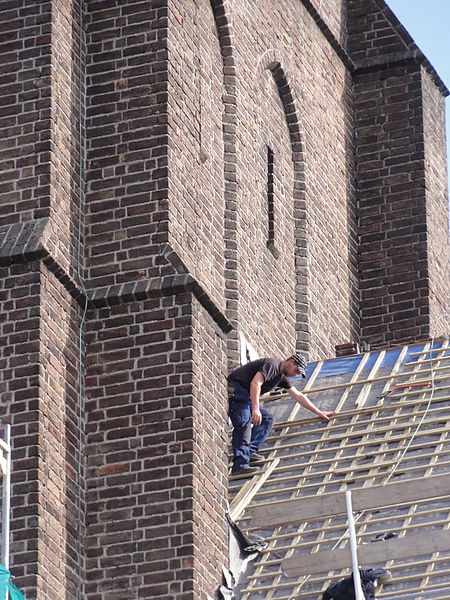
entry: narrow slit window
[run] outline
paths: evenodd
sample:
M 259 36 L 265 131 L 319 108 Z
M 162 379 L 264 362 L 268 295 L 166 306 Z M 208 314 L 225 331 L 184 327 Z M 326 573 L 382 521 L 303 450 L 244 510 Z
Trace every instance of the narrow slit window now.
M 274 154 L 270 147 L 267 147 L 267 199 L 268 221 L 268 244 L 274 244 L 275 236 L 275 225 L 274 202 Z
M 275 258 L 279 258 L 279 253 L 275 246 L 275 193 L 274 170 L 274 154 L 271 148 L 267 145 L 267 208 L 268 228 L 268 232 L 266 245 Z

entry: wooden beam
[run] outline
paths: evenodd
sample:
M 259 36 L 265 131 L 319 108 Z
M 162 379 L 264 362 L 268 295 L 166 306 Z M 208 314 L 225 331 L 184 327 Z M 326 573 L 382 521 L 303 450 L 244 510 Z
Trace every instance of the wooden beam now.
M 242 496 L 236 497 L 230 507 L 230 516 L 233 521 L 236 521 L 242 512 L 270 476 L 278 464 L 280 459 L 277 458 L 272 461 L 268 468 L 264 470 L 258 479 L 257 482 L 249 487 Z
M 356 415 L 369 415 L 375 412 L 387 411 L 396 409 L 399 405 L 386 406 L 383 404 L 340 412 L 332 417 L 333 428 L 337 427 L 339 428 L 346 427 L 347 423 L 341 424 L 337 423 L 341 419 L 347 419 Z M 286 427 L 301 426 L 317 422 L 318 416 L 289 422 L 285 421 L 274 424 L 274 430 Z M 402 403 L 401 408 L 403 409 L 427 403 L 428 398 L 426 396 L 418 400 L 413 400 Z M 437 397 L 433 399 L 433 404 L 444 402 L 450 399 L 450 395 L 443 397 Z M 322 430 L 323 426 L 315 429 L 309 430 L 308 434 L 314 433 Z M 268 436 L 267 441 L 275 439 L 280 435 L 278 434 Z M 405 393 L 394 397 L 397 399 L 405 395 Z M 415 394 L 419 394 L 422 391 L 416 391 Z M 439 391 L 448 388 L 439 388 Z M 385 417 L 384 420 L 388 419 L 390 417 Z M 390 396 L 390 401 L 394 398 Z M 425 390 L 428 394 L 429 389 Z
M 448 530 L 442 531 L 430 530 L 429 535 L 422 534 L 418 535 L 406 536 L 400 539 L 392 539 L 358 546 L 358 559 L 361 565 L 385 564 L 386 560 L 409 558 L 437 552 L 450 550 L 450 534 Z M 293 556 L 282 561 L 282 569 L 288 577 L 299 577 L 304 575 L 325 572 L 328 568 L 339 569 L 351 567 L 350 547 L 343 549 L 331 550 L 308 555 L 304 554 Z
M 252 526 L 262 527 L 271 527 L 304 521 L 310 521 L 328 516 L 346 513 L 345 495 L 341 492 L 324 495 L 283 501 L 275 501 L 264 505 L 251 507 L 245 515 L 245 520 L 250 519 Z M 450 496 L 450 476 L 446 474 L 437 476 L 407 480 L 381 486 L 353 490 L 353 508 L 355 512 L 402 504 L 418 500 L 444 496 Z
M 410 355 L 408 356 L 415 356 L 428 355 L 431 353 L 433 354 L 438 353 L 442 353 L 449 350 L 449 349 L 445 343 L 446 341 L 448 344 L 448 339 L 444 337 L 439 338 L 435 339 L 435 343 L 441 341 L 444 343 L 438 348 L 431 348 L 425 351 L 420 351 L 408 354 Z
M 380 419 L 380 422 L 385 420 L 388 424 L 384 427 L 373 428 L 371 432 L 379 435 L 387 432 L 407 429 L 412 430 L 418 422 L 411 421 L 404 424 L 392 425 L 392 416 L 390 416 L 391 422 L 390 425 L 388 419 Z M 362 437 L 367 430 L 347 432 L 349 431 L 339 427 L 340 431 L 335 434 L 330 436 L 327 441 L 332 442 L 338 442 L 343 439 L 348 440 L 355 438 Z M 304 446 L 306 447 L 311 446 L 313 442 L 310 440 L 299 442 L 289 442 L 278 446 L 278 449 L 296 448 Z M 374 439 L 367 443 L 367 445 L 376 445 L 382 442 L 389 441 L 396 441 L 401 438 L 392 437 L 387 439 Z M 428 425 L 438 424 L 446 420 L 445 416 L 438 417 L 426 420 L 425 423 Z M 421 435 L 439 433 L 450 430 L 450 427 L 421 432 Z M 439 415 L 439 408 L 429 410 L 427 414 Z M 332 434 L 336 431 L 330 426 L 329 430 Z M 313 450 L 309 452 L 313 454 L 320 451 Z M 279 458 L 283 459 L 290 456 L 285 455 Z M 296 435 L 301 438 L 301 432 Z M 360 422 L 361 426 L 367 422 Z M 406 437 L 410 437 L 409 432 Z M 283 440 L 283 435 L 279 437 Z M 422 412 L 417 415 L 421 416 Z M 369 424 L 371 421 L 367 421 Z
M 348 382 L 309 389 L 308 396 L 315 393 L 339 389 L 378 382 L 401 378 L 409 377 L 414 374 L 414 371 L 409 371 L 407 372 L 401 372 L 394 374 L 389 374 L 384 376 L 380 376 L 369 379 L 359 380 L 352 383 Z M 289 396 L 285 393 L 281 393 L 278 395 L 261 397 L 262 400 L 269 401 L 278 400 L 279 398 Z M 445 376 L 434 378 L 435 383 L 443 381 L 448 381 L 448 375 L 446 374 Z M 429 379 L 422 379 L 415 382 L 425 384 L 429 382 Z M 420 375 L 424 373 L 429 374 L 430 370 L 424 370 L 419 372 Z M 447 366 L 446 370 L 448 370 Z

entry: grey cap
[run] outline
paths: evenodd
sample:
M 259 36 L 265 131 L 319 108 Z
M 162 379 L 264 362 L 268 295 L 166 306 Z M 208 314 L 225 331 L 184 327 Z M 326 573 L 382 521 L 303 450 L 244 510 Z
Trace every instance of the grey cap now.
M 305 378 L 306 376 L 306 371 L 307 363 L 304 357 L 300 355 L 296 354 L 291 356 L 292 359 L 299 369 L 300 374 Z

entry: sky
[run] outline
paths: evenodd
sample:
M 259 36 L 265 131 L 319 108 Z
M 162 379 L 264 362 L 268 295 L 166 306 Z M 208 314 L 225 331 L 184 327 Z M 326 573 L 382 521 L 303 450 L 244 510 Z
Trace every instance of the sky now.
M 389 6 L 414 40 L 416 44 L 429 60 L 446 86 L 450 91 L 450 0 L 385 0 Z M 446 104 L 447 159 L 448 173 L 450 173 L 450 154 L 449 150 L 450 138 L 450 97 L 446 97 Z

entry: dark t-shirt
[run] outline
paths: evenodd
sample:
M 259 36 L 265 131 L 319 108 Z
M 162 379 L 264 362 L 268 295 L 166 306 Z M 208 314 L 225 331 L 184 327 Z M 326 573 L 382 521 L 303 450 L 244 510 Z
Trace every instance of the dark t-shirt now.
M 261 388 L 261 394 L 266 393 L 278 386 L 288 390 L 292 386 L 287 377 L 280 372 L 281 360 L 276 358 L 264 358 L 252 361 L 241 366 L 228 375 L 228 383 L 231 387 L 237 384 L 241 384 L 249 393 L 250 389 L 250 384 L 257 372 L 261 372 L 265 380 Z

